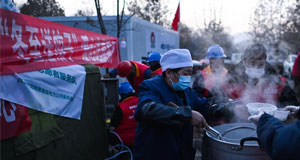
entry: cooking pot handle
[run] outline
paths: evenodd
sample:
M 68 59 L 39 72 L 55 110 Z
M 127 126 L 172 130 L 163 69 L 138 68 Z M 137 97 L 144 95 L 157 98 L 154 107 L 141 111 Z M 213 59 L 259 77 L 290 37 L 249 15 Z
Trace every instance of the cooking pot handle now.
M 256 137 L 247 137 L 240 140 L 240 145 L 238 146 L 233 146 L 232 149 L 234 150 L 238 150 L 236 151 L 241 150 L 242 150 L 244 146 L 244 143 L 247 141 L 257 141 L 260 147 L 260 142 L 258 138 Z

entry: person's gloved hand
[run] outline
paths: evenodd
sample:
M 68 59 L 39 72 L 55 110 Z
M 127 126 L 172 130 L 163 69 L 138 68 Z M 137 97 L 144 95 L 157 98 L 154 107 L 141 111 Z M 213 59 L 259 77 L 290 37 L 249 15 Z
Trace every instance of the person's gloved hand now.
M 253 115 L 248 117 L 248 120 L 254 123 L 255 124 L 257 124 L 260 118 L 264 113 L 265 112 L 261 111 L 256 115 Z

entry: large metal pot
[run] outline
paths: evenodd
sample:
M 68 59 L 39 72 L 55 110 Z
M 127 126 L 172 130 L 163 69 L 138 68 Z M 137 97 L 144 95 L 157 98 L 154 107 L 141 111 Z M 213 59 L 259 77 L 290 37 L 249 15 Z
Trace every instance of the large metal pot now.
M 229 124 L 225 124 L 213 127 L 216 130 L 221 134 L 221 138 L 219 138 L 213 134 L 206 132 L 206 136 L 205 139 L 207 140 L 208 148 L 207 158 L 211 160 L 270 160 L 270 159 L 266 152 L 262 151 L 259 147 L 259 142 L 257 138 L 256 130 L 256 126 L 251 123 L 231 123 Z

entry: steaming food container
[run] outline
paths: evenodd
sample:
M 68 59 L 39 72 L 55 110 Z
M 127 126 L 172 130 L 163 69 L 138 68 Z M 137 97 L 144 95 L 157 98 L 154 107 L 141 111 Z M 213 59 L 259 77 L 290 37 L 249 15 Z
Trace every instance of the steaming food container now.
M 251 115 L 255 115 L 259 113 L 261 111 L 263 111 L 271 115 L 275 115 L 274 114 L 277 109 L 277 107 L 275 105 L 266 103 L 248 103 L 247 105 L 248 111 L 250 114 Z
M 256 130 L 256 126 L 252 123 L 231 123 L 229 124 L 225 124 L 213 127 L 216 130 L 220 133 L 220 137 L 210 133 L 211 132 L 206 132 L 206 138 L 208 142 L 208 159 L 211 160 L 246 160 L 244 159 L 251 160 L 270 160 L 270 159 L 266 152 L 262 151 L 259 146 L 259 141 L 257 137 Z

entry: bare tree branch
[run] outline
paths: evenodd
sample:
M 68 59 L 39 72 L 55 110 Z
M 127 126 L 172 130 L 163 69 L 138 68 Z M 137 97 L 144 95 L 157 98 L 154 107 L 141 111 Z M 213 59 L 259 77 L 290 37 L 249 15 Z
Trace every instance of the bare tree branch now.
M 95 0 L 95 4 L 98 18 L 98 21 L 101 29 L 101 33 L 106 35 L 107 33 L 103 20 L 101 12 L 101 9 L 99 0 Z

